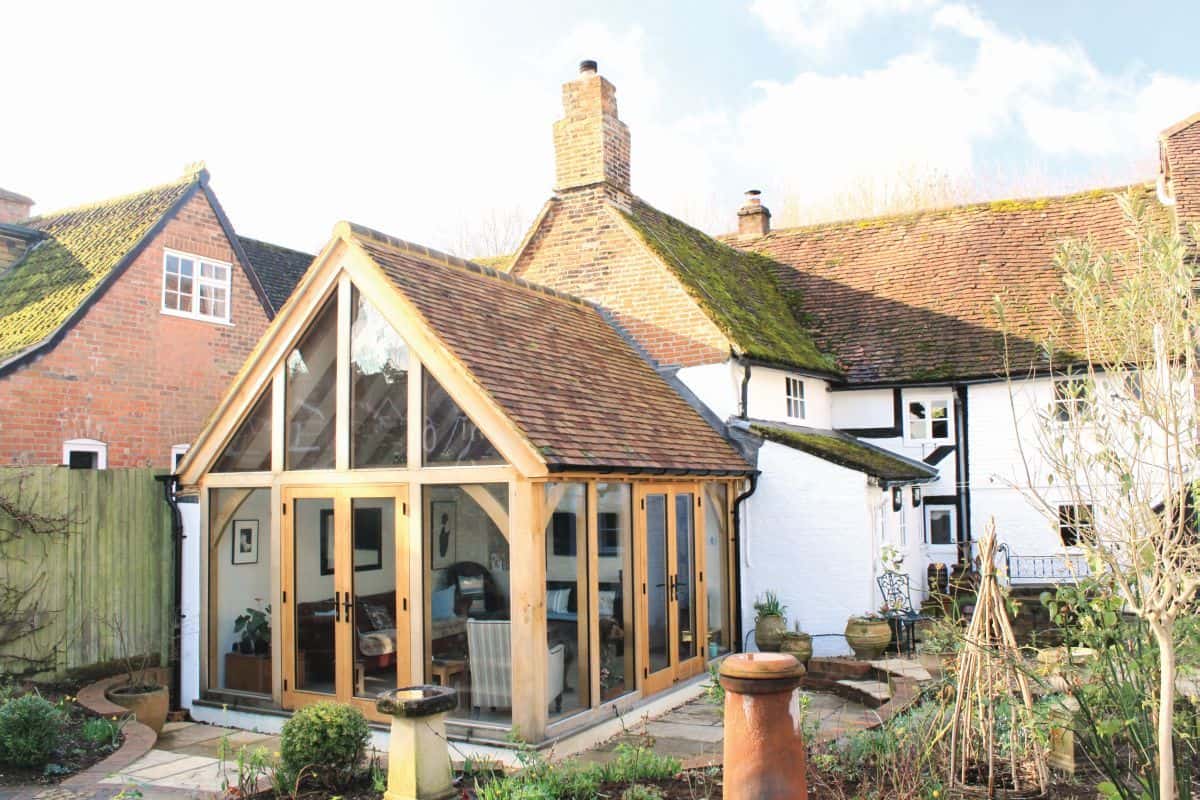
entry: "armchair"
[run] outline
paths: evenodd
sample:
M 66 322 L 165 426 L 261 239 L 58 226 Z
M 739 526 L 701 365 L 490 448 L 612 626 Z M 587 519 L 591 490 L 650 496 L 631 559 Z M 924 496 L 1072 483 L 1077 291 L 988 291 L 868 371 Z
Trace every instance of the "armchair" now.
M 468 656 L 472 713 L 475 717 L 482 708 L 512 708 L 512 677 L 511 622 L 506 620 L 479 620 L 471 619 L 467 622 Z M 546 706 L 554 704 L 556 711 L 561 710 L 565 673 L 565 648 L 561 643 L 548 648 Z

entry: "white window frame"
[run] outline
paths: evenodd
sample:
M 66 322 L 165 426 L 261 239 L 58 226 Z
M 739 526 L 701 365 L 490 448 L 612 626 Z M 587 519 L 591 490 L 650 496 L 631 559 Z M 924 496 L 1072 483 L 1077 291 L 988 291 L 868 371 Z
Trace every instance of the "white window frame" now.
M 901 546 L 907 548 L 908 544 L 908 521 L 907 517 L 908 511 L 906 504 L 902 504 L 899 512 L 899 520 L 898 527 L 899 539 Z
M 930 442 L 945 443 L 953 441 L 954 436 L 953 403 L 949 398 L 932 395 L 928 396 L 907 396 L 904 401 L 904 427 L 906 440 L 910 442 Z M 911 405 L 915 403 L 923 404 L 926 412 L 925 422 L 927 427 L 927 434 L 922 437 L 914 436 L 912 430 Z M 933 435 L 933 409 L 935 404 L 944 405 L 946 410 L 946 421 L 947 435 L 943 437 L 937 437 Z
M 1087 411 L 1094 401 L 1093 393 L 1095 387 L 1091 385 L 1089 378 L 1085 375 L 1061 375 L 1054 378 L 1052 384 L 1052 396 L 1053 400 L 1052 409 L 1054 417 L 1059 423 L 1067 424 L 1078 419 L 1081 411 Z M 1067 389 L 1060 390 L 1060 387 L 1067 387 L 1075 383 L 1083 388 L 1078 391 Z
M 1077 550 L 1089 538 L 1094 537 L 1095 525 L 1095 509 L 1092 503 L 1059 503 L 1057 530 L 1060 542 L 1065 549 L 1072 551 Z M 1068 508 L 1081 509 L 1086 509 L 1085 515 L 1081 516 L 1077 509 L 1075 513 L 1075 518 L 1073 523 L 1063 514 Z M 1064 532 L 1074 527 L 1075 542 L 1068 544 L 1064 536 Z
M 806 419 L 806 412 L 805 383 L 801 378 L 793 376 L 785 376 L 785 393 L 786 417 L 796 419 Z
M 958 542 L 957 519 L 957 507 L 950 505 L 924 505 L 924 541 L 927 547 L 956 547 Z M 950 527 L 950 542 L 945 544 L 939 543 L 932 543 L 930 539 L 930 518 L 931 512 L 940 512 L 945 511 L 949 513 Z
M 216 259 L 200 256 L 164 247 L 162 270 L 162 289 L 160 295 L 160 309 L 163 314 L 213 323 L 230 324 L 232 300 L 232 264 Z M 167 304 L 167 264 L 170 257 L 191 260 L 194 266 L 192 279 L 191 310 L 169 308 Z M 198 311 L 202 286 L 223 290 L 225 294 L 224 312 L 222 316 L 203 314 Z M 224 268 L 225 280 L 202 277 L 203 265 Z
M 69 466 L 71 453 L 75 452 L 96 453 L 96 469 L 102 470 L 107 468 L 107 443 L 98 440 L 86 438 L 66 440 L 62 447 L 62 466 Z
M 171 447 L 171 454 L 170 465 L 172 474 L 176 474 L 180 462 L 186 454 L 190 446 L 189 444 L 176 444 Z

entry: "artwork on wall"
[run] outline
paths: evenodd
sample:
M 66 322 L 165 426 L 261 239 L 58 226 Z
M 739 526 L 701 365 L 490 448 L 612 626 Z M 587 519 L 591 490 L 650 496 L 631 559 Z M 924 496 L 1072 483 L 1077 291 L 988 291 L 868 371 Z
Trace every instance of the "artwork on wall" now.
M 450 566 L 456 562 L 457 507 L 454 501 L 431 501 L 430 549 L 432 569 L 442 569 Z
M 259 562 L 259 520 L 234 520 L 232 524 L 233 531 L 232 544 L 232 561 L 233 565 L 254 564 Z
M 354 571 L 359 572 L 383 569 L 382 509 L 377 507 L 354 508 L 353 519 L 354 551 Z M 322 509 L 320 513 L 320 575 L 333 575 L 335 567 L 335 548 L 334 513 L 333 509 Z

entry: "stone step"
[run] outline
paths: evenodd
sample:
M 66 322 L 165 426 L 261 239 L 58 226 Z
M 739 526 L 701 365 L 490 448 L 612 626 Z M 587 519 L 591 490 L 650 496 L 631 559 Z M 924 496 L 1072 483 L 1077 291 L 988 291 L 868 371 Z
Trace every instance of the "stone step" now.
M 880 706 L 891 698 L 891 691 L 887 682 L 873 680 L 840 680 L 836 683 L 861 694 L 870 706 L 872 699 Z
M 912 660 L 900 658 L 891 658 L 868 662 L 876 669 L 893 675 L 912 679 L 921 682 L 929 682 L 932 678 L 928 671 L 917 662 Z

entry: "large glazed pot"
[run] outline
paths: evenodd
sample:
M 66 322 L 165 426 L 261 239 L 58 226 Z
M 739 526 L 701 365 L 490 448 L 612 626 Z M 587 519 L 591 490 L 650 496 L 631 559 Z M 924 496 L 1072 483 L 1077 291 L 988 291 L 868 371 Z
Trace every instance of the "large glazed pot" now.
M 758 617 L 755 626 L 755 641 L 760 651 L 775 652 L 779 651 L 783 635 L 787 630 L 785 618 L 780 615 L 771 614 Z
M 106 697 L 112 702 L 129 710 L 139 722 L 149 727 L 157 733 L 161 732 L 167 716 L 169 705 L 169 693 L 167 688 L 162 686 L 144 687 L 131 687 L 127 685 L 119 685 L 107 690 Z
M 852 617 L 848 620 L 845 630 L 845 638 L 858 659 L 878 659 L 886 649 L 892 638 L 891 626 L 886 619 L 869 619 L 857 617 Z
M 812 638 L 808 633 L 790 631 L 784 633 L 780 645 L 779 652 L 791 654 L 806 667 L 812 656 Z

